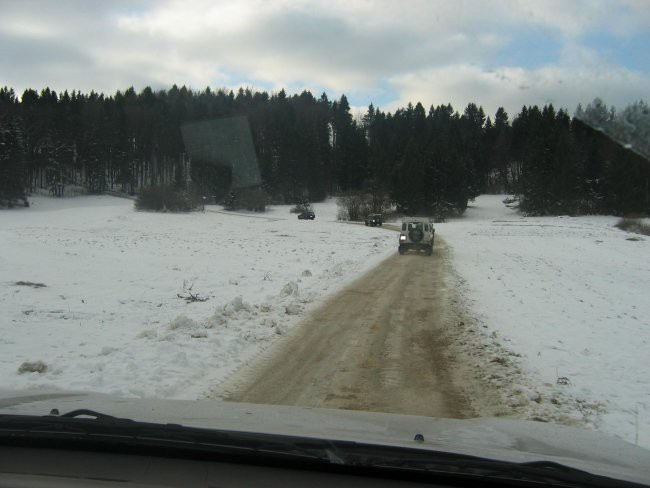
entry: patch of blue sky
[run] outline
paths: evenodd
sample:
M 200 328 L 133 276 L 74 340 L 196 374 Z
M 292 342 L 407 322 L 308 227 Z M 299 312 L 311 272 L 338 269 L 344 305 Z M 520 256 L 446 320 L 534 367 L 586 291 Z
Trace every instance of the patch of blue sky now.
M 324 86 L 316 82 L 303 80 L 290 80 L 281 86 L 274 82 L 248 77 L 244 74 L 221 71 L 219 79 L 214 79 L 211 87 L 217 89 L 225 85 L 236 92 L 239 87 L 251 88 L 255 91 L 265 91 L 270 94 L 276 93 L 283 88 L 289 96 L 302 93 L 305 89 L 310 91 L 314 97 L 319 99 L 324 92 L 330 101 L 338 100 L 344 94 L 351 106 L 362 107 L 367 107 L 372 103 L 375 108 L 382 108 L 397 100 L 399 96 L 398 92 L 394 90 L 388 81 L 382 79 L 375 87 L 360 89 L 351 88 L 342 92 Z
M 391 86 L 389 82 L 385 80 L 382 80 L 377 83 L 377 86 L 369 89 L 357 90 L 351 90 L 345 93 L 350 105 L 367 107 L 372 103 L 375 108 L 383 109 L 391 103 L 399 99 L 399 93 Z
M 275 91 L 275 84 L 264 80 L 252 78 L 245 74 L 223 70 L 219 70 L 216 76 L 211 79 L 209 83 L 210 88 L 213 89 L 227 88 L 237 92 L 239 88 L 247 89 L 248 88 L 254 91 L 265 91 L 270 94 Z
M 280 87 L 284 88 L 288 95 L 300 94 L 304 91 L 309 91 L 314 97 L 318 99 L 325 92 L 329 98 L 331 90 L 328 90 L 319 84 L 317 83 L 299 80 L 294 80 L 287 82 L 286 86 Z M 275 90 L 276 92 L 279 88 L 276 88 Z
M 107 11 L 110 17 L 114 20 L 128 18 L 141 18 L 151 11 L 153 6 L 156 6 L 143 1 L 127 2 L 119 1 L 121 2 L 106 2 L 94 7 Z M 85 7 L 89 8 L 91 7 L 87 6 Z
M 627 35 L 617 35 L 599 32 L 590 34 L 585 36 L 581 39 L 582 44 L 598 53 L 607 62 L 628 69 L 645 73 L 650 73 L 650 57 L 647 52 L 650 47 L 650 32 L 638 32 Z
M 233 71 L 220 70 L 217 76 L 212 79 L 210 84 L 211 88 L 218 89 L 224 87 L 231 89 L 236 93 L 240 87 L 244 89 L 248 88 L 255 92 L 266 92 L 270 95 L 277 93 L 282 89 L 290 96 L 295 94 L 299 94 L 306 90 L 310 91 L 314 97 L 318 98 L 324 92 L 330 93 L 320 85 L 299 80 L 289 80 L 282 84 L 278 84 L 277 82 L 253 77 L 246 73 Z
M 550 29 L 533 28 L 525 30 L 509 32 L 510 40 L 490 58 L 485 60 L 486 68 L 493 68 L 506 66 L 511 67 L 519 67 L 527 69 L 533 69 L 557 62 L 560 56 L 562 45 L 561 37 L 558 32 Z

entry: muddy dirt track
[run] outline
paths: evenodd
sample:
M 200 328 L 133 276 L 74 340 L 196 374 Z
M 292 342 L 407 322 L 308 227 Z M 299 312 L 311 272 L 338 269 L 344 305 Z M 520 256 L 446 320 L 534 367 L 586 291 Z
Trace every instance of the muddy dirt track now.
M 232 401 L 350 409 L 458 418 L 473 416 L 469 404 L 454 384 L 453 373 L 454 365 L 446 347 L 445 328 L 450 326 L 454 316 L 445 277 L 445 262 L 446 244 L 437 236 L 432 257 L 414 253 L 401 256 L 397 253 L 344 289 L 306 317 L 305 322 L 254 364 L 238 374 L 239 381 L 231 385 L 226 399 Z

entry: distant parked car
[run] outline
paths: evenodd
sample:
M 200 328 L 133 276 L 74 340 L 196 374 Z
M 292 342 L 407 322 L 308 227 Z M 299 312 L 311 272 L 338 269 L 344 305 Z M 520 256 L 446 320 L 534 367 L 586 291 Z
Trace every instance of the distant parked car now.
M 298 219 L 306 219 L 313 220 L 315 219 L 315 215 L 313 211 L 303 211 L 298 215 Z
M 365 221 L 365 225 L 368 226 L 378 226 L 376 225 L 382 226 L 383 222 L 383 219 L 381 214 L 370 214 L 366 217 Z

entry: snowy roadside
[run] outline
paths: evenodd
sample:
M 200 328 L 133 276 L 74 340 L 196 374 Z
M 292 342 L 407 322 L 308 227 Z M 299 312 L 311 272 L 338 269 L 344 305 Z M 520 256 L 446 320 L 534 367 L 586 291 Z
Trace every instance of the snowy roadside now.
M 338 223 L 334 201 L 315 205 L 316 221 L 298 221 L 287 206 L 271 207 L 266 214 L 230 213 L 208 206 L 205 212 L 185 215 L 135 212 L 130 200 L 105 196 L 64 199 L 33 197 L 31 208 L 0 212 L 0 307 L 0 375 L 3 388 L 56 388 L 103 392 L 126 396 L 196 399 L 215 389 L 228 375 L 298 323 L 304 314 L 395 251 L 395 234 L 382 229 Z M 437 225 L 437 234 L 448 243 L 460 298 L 473 320 L 458 324 L 455 334 L 475 373 L 499 394 L 501 409 L 493 414 L 589 426 L 650 448 L 650 378 L 645 374 L 650 330 L 650 238 L 626 233 L 614 227 L 617 217 L 561 217 L 525 218 L 503 204 L 504 196 L 481 196 L 462 218 Z M 42 361 L 48 369 L 41 373 L 18 372 L 21 364 Z M 209 300 L 186 303 L 191 294 Z
M 3 388 L 56 388 L 103 392 L 127 396 L 196 399 L 219 383 L 232 371 L 294 325 L 307 311 L 394 252 L 394 234 L 379 229 L 351 226 L 336 223 L 336 206 L 333 200 L 315 205 L 316 221 L 298 221 L 287 206 L 272 207 L 266 214 L 227 214 L 210 207 L 204 212 L 184 215 L 135 212 L 130 200 L 104 196 L 57 199 L 35 196 L 31 208 L 0 212 L 0 306 L 0 374 Z M 18 371 L 23 363 L 41 361 L 48 367 L 43 373 Z M 187 301 L 180 297 L 196 297 L 207 301 Z
M 650 449 L 650 378 L 647 373 L 650 336 L 650 240 L 615 229 L 616 217 L 524 217 L 503 204 L 504 196 L 485 196 L 478 197 L 463 217 L 435 227 L 449 245 L 452 263 L 458 275 L 456 286 L 473 322 L 460 326 L 471 339 L 463 344 L 465 354 L 475 357 L 474 372 L 494 387 L 509 408 L 495 414 L 570 424 L 587 425 Z

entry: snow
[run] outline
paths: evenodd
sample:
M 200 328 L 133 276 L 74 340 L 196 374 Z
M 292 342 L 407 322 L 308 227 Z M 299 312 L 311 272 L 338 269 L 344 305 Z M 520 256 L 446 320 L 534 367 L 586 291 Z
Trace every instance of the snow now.
M 395 238 L 392 232 L 336 222 L 337 208 L 334 199 L 314 206 L 316 221 L 299 221 L 287 206 L 272 207 L 264 214 L 224 212 L 217 206 L 207 206 L 206 211 L 187 214 L 137 212 L 132 201 L 108 196 L 86 196 L 62 199 L 33 196 L 30 208 L 0 212 L 0 302 L 0 374 L 3 388 L 57 388 L 110 393 L 128 397 L 200 398 L 213 389 L 239 366 L 298 323 L 303 315 L 364 271 L 370 269 L 395 250 Z M 22 364 L 41 361 L 48 369 L 38 374 Z M 191 294 L 204 301 L 187 301 Z
M 334 199 L 314 206 L 316 221 L 299 221 L 287 206 L 272 206 L 267 213 L 226 212 L 215 206 L 190 214 L 136 212 L 132 201 L 103 195 L 62 199 L 34 196 L 30 208 L 0 211 L 0 373 L 3 389 L 58 388 L 108 393 L 131 397 L 157 397 L 194 400 L 211 393 L 240 366 L 297 325 L 311 309 L 396 251 L 394 232 L 336 221 L 337 208 Z M 591 427 L 650 448 L 650 381 L 648 359 L 650 331 L 650 238 L 615 229 L 616 217 L 525 217 L 503 204 L 504 196 L 479 196 L 463 217 L 436 226 L 436 234 L 448 244 L 457 290 L 471 320 L 458 324 L 466 354 L 476 362 L 471 367 L 500 395 L 507 409 L 498 414 Z M 191 295 L 207 301 L 186 301 Z
M 614 227 L 619 218 L 603 216 L 525 217 L 503 203 L 505 196 L 486 195 L 477 198 L 463 217 L 436 226 L 437 232 L 448 243 L 462 293 L 478 328 L 483 331 L 480 340 L 494 355 L 490 369 L 478 364 L 512 407 L 524 417 L 543 420 L 581 423 L 650 448 L 650 355 L 650 240 L 646 237 L 626 233 Z

